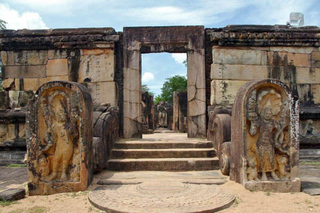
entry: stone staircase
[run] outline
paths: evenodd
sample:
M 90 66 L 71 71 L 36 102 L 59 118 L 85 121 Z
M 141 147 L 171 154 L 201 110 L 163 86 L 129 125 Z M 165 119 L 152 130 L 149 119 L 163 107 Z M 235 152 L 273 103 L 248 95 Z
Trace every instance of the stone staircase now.
M 212 142 L 201 139 L 188 139 L 186 134 L 176 133 L 163 133 L 161 134 L 144 135 L 144 138 L 139 140 L 121 140 L 115 143 L 114 148 L 111 154 L 111 158 L 108 162 L 108 169 L 114 171 L 195 171 L 219 169 L 218 159 L 216 156 L 216 151 L 213 147 Z

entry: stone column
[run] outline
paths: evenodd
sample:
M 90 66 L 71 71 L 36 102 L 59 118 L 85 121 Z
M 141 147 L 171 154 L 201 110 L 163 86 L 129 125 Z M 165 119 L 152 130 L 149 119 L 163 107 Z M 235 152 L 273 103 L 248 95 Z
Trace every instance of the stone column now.
M 188 98 L 188 137 L 193 138 L 198 138 L 196 137 L 205 138 L 206 136 L 206 100 L 205 77 L 205 66 L 204 49 L 196 49 L 198 50 L 188 52 L 188 70 L 187 68 L 188 82 L 187 92 Z
M 179 103 L 178 92 L 174 92 L 173 95 L 173 127 L 173 131 L 178 131 L 179 127 Z
M 123 114 L 124 116 L 124 138 L 142 138 L 142 108 L 141 103 L 142 99 L 140 91 L 141 91 L 141 51 L 140 53 L 141 44 L 137 42 L 130 43 L 125 43 L 124 48 L 124 82 L 123 86 L 124 104 Z M 126 41 L 126 39 L 123 40 Z

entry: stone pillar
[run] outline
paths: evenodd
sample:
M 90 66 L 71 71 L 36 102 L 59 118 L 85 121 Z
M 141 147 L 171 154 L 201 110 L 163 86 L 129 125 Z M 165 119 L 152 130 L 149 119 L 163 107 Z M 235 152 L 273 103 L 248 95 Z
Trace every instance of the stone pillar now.
M 232 131 L 231 136 L 231 140 L 230 179 L 244 185 L 246 189 L 257 191 L 300 192 L 299 165 L 299 141 L 298 137 L 299 129 L 299 106 L 298 101 L 292 94 L 290 89 L 283 83 L 277 80 L 269 79 L 264 80 L 256 80 L 248 82 L 240 88 L 236 96 L 233 107 L 231 126 Z
M 124 48 L 124 85 L 123 83 L 124 107 L 123 111 L 124 119 L 124 138 L 142 138 L 142 119 L 141 92 L 141 51 L 140 53 L 141 44 L 138 42 L 127 43 L 126 39 L 123 40 L 125 41 Z
M 178 92 L 174 92 L 173 95 L 173 128 L 172 126 L 173 131 L 177 132 L 179 128 L 179 103 Z
M 30 195 L 41 195 L 75 191 L 83 191 L 87 189 L 93 178 L 92 121 L 92 100 L 89 91 L 82 84 L 71 82 L 53 81 L 44 84 L 38 89 L 33 100 L 29 103 L 27 115 L 27 138 L 28 160 L 27 160 L 29 184 L 28 185 Z
M 188 137 L 191 138 L 198 138 L 196 137 L 205 138 L 206 136 L 206 96 L 205 73 L 205 64 L 204 49 L 198 49 L 195 51 L 189 51 L 187 56 L 188 64 L 187 70 L 188 76 L 188 84 L 187 88 L 188 102 Z

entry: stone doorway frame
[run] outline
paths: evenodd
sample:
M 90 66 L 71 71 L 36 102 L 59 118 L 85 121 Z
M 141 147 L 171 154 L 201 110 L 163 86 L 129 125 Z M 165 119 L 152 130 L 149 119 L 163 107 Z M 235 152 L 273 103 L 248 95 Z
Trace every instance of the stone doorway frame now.
M 125 138 L 142 138 L 142 117 L 141 94 L 141 54 L 146 53 L 158 53 L 162 52 L 175 53 L 187 53 L 187 70 L 188 82 L 187 86 L 188 98 L 188 138 L 202 138 L 206 137 L 206 95 L 205 72 L 205 35 L 204 26 L 175 26 L 173 27 L 125 27 L 123 33 L 124 44 L 123 49 L 124 66 L 123 73 L 123 126 Z

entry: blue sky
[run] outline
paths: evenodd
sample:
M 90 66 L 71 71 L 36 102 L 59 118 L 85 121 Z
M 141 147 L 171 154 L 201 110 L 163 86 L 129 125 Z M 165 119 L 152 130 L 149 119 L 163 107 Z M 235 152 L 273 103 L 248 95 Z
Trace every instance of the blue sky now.
M 0 0 L 0 18 L 8 22 L 7 29 L 20 29 L 24 28 L 33 29 L 60 28 L 101 27 L 112 27 L 118 31 L 122 31 L 123 27 L 134 26 L 163 26 L 186 25 L 203 25 L 207 28 L 216 28 L 234 24 L 255 24 L 264 25 L 285 24 L 289 19 L 290 12 L 300 12 L 304 13 L 305 19 L 305 25 L 320 26 L 320 0 L 213 0 L 209 1 L 201 0 L 165 0 L 161 1 L 149 0 L 39 0 Z M 144 54 L 142 59 L 143 83 L 149 85 L 152 91 L 159 95 L 164 79 L 170 77 L 176 74 L 185 75 L 187 70 L 182 63 L 186 55 L 164 54 Z

